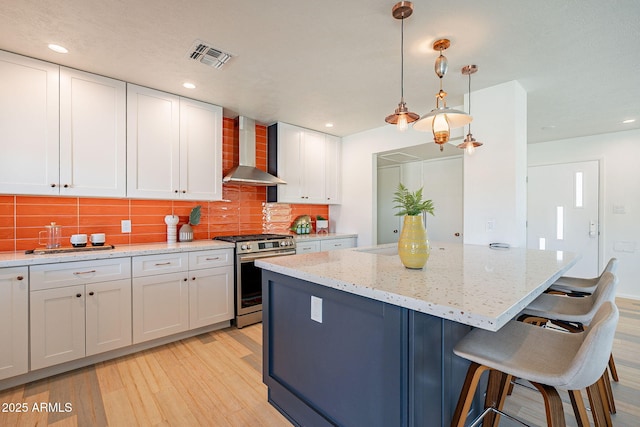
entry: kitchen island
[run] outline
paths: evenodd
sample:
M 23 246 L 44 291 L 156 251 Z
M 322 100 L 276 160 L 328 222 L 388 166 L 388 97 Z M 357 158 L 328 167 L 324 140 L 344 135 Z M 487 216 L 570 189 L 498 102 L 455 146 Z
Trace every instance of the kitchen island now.
M 496 250 L 474 245 L 432 243 L 431 257 L 423 270 L 411 270 L 403 267 L 393 245 L 352 249 L 259 260 L 255 264 L 263 269 L 263 379 L 269 388 L 269 401 L 296 425 L 387 426 L 449 426 L 466 371 L 467 362 L 453 355 L 452 348 L 473 327 L 496 331 L 517 314 L 578 260 L 573 253 L 520 249 Z M 482 404 L 478 397 L 472 411 L 480 412 Z

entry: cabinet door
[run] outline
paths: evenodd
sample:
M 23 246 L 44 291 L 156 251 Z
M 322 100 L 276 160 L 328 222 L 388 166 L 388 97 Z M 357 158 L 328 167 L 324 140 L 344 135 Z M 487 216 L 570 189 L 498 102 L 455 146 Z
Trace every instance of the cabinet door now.
M 303 198 L 305 203 L 318 203 L 322 204 L 326 203 L 325 192 L 325 135 L 321 133 L 307 130 L 305 130 L 302 135 L 301 163 L 303 167 L 302 183 L 303 193 Z
M 58 194 L 59 172 L 59 67 L 56 65 L 0 51 L 0 128 L 2 132 L 2 154 L 0 158 L 0 193 L 21 194 Z
M 303 202 L 302 176 L 303 166 L 301 163 L 301 141 L 302 129 L 296 127 L 285 123 L 278 123 L 277 133 L 278 137 L 278 176 L 284 180 L 287 184 L 283 185 L 278 185 L 278 202 L 285 203 L 299 203 Z
M 29 298 L 28 291 L 28 267 L 18 267 L 0 269 L 0 341 L 2 345 L 0 352 L 0 380 L 28 372 L 28 302 Z
M 326 135 L 325 140 L 325 204 L 341 204 L 341 140 L 341 138 L 330 135 Z
M 170 199 L 178 197 L 180 189 L 179 182 L 179 97 L 166 93 L 134 85 L 128 83 L 127 88 L 127 197 Z
M 85 297 L 83 284 L 60 288 L 30 292 L 31 346 L 31 371 L 84 357 L 85 353 Z
M 113 281 L 86 285 L 86 351 L 87 356 L 131 345 L 132 341 L 131 300 L 131 278 Z
M 190 320 L 189 325 L 191 329 L 209 325 L 232 319 L 234 316 L 234 296 L 233 292 L 234 282 L 234 270 L 232 266 L 223 267 L 192 271 L 190 272 L 189 299 Z
M 181 272 L 154 276 L 134 278 L 132 284 L 133 340 L 134 344 L 149 340 L 166 336 L 187 330 L 189 326 L 189 305 L 187 272 Z
M 126 132 L 125 128 L 126 89 L 125 82 L 62 67 L 60 71 L 60 194 L 66 195 L 87 196 L 125 197 L 126 193 Z
M 222 108 L 217 106 L 183 98 L 180 98 L 180 198 L 192 200 L 222 200 Z

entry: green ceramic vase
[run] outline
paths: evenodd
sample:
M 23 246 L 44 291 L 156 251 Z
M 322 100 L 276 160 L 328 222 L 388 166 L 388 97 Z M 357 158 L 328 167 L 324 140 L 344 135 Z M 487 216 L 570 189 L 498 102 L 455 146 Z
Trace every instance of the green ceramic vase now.
M 430 249 L 427 237 L 427 233 L 422 221 L 422 215 L 412 216 L 408 215 L 404 217 L 404 224 L 398 242 L 398 254 L 404 266 L 411 269 L 420 269 L 424 267 L 430 255 Z

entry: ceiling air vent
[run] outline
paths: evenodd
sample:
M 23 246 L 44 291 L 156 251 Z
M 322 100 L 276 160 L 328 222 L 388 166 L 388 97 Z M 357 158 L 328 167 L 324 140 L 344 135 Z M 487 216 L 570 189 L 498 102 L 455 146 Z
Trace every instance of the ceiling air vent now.
M 198 61 L 206 65 L 211 66 L 217 69 L 221 68 L 223 65 L 231 59 L 233 55 L 212 47 L 208 44 L 199 40 L 196 40 L 193 45 L 189 53 L 190 59 Z

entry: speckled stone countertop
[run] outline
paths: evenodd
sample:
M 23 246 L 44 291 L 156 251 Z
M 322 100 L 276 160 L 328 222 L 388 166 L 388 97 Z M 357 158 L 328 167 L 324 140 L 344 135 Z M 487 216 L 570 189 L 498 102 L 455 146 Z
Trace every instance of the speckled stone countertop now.
M 65 262 L 92 260 L 156 254 L 182 252 L 188 252 L 201 250 L 222 249 L 234 248 L 235 244 L 226 242 L 209 240 L 201 240 L 192 242 L 181 242 L 172 244 L 164 243 L 159 243 L 132 245 L 123 245 L 117 246 L 113 249 L 95 250 L 86 250 L 76 249 L 72 252 L 68 252 L 53 254 L 25 254 L 24 252 L 0 253 L 0 268 L 18 266 L 24 266 Z
M 487 246 L 432 242 L 431 256 L 423 270 L 406 269 L 401 263 L 394 244 L 368 248 L 358 248 L 257 260 L 256 265 L 264 269 L 332 288 L 366 297 L 487 330 L 496 331 L 517 314 L 578 260 L 574 253 L 513 248 L 504 250 L 491 249 Z

